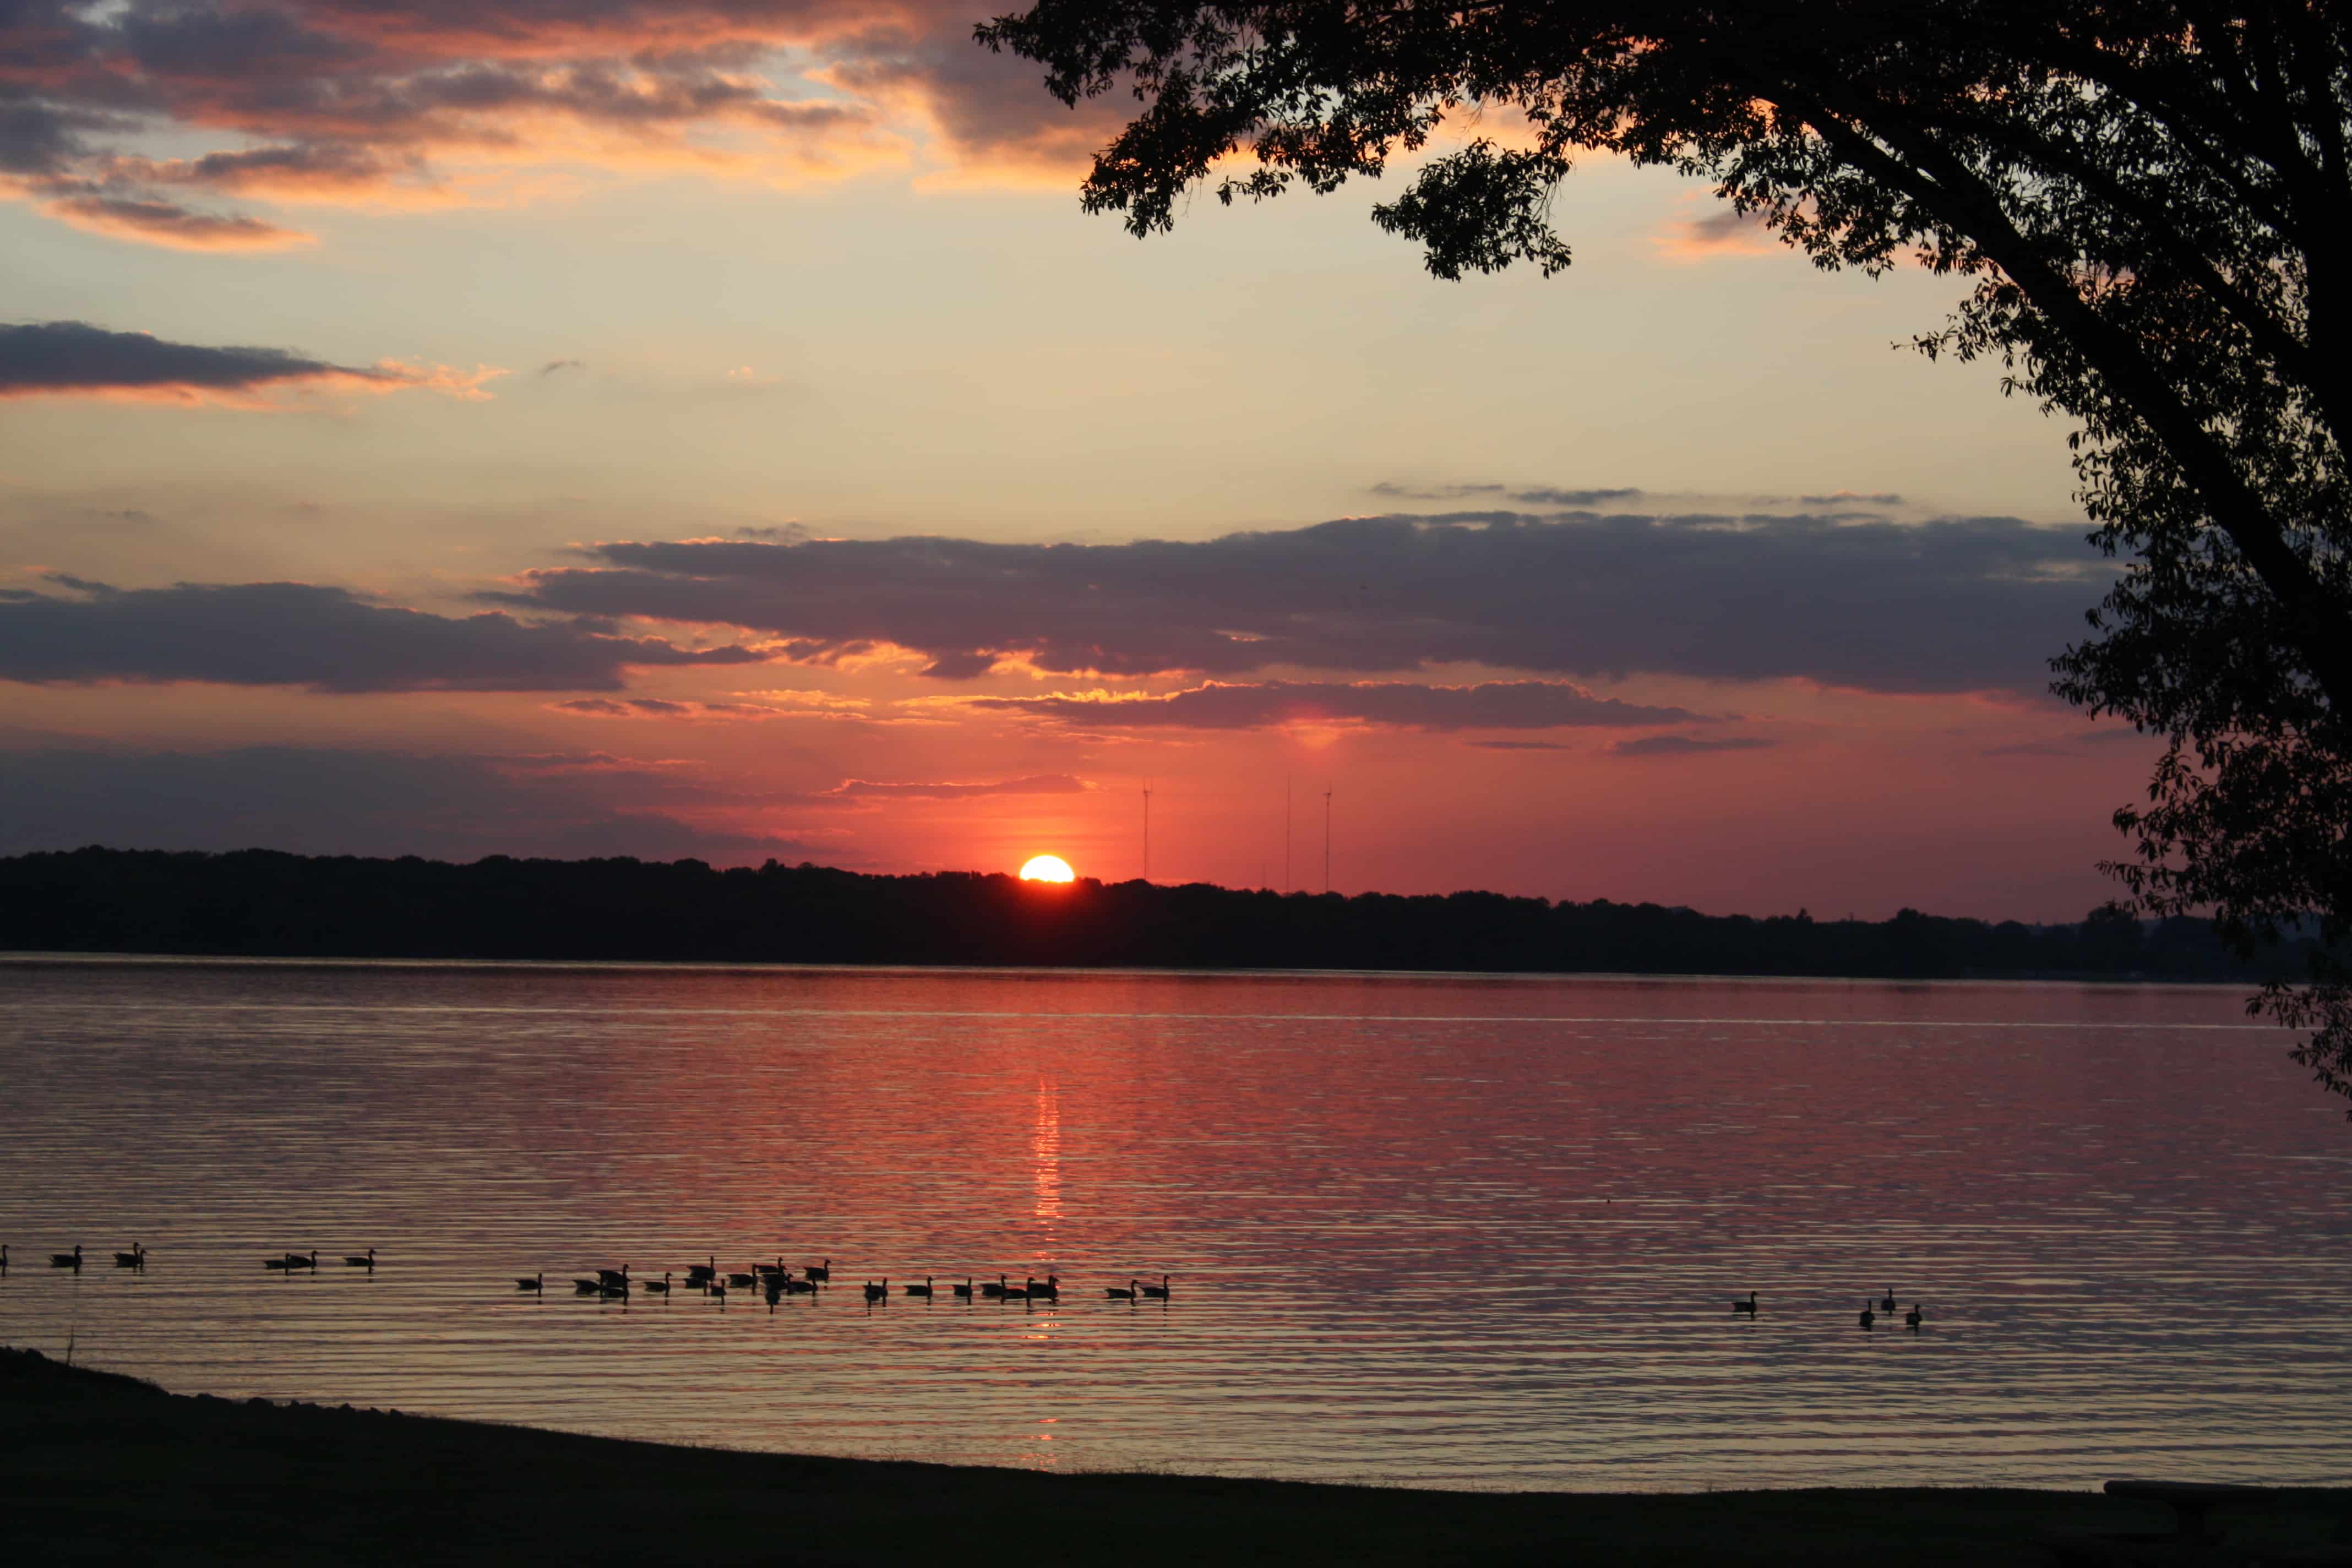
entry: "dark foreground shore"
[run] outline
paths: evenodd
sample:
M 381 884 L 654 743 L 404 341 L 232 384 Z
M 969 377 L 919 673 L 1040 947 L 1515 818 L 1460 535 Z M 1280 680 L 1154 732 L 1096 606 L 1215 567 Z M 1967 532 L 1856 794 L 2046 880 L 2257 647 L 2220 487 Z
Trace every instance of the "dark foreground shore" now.
M 367 1410 L 180 1396 L 124 1376 L 70 1368 L 30 1352 L 0 1350 L 0 1510 L 7 1539 L 49 1561 L 247 1562 L 291 1554 L 336 1563 L 695 1562 L 1350 1563 L 1890 1563 L 1906 1567 L 2060 1561 L 2053 1546 L 2105 1533 L 2169 1530 L 2167 1510 L 2078 1492 L 1981 1489 L 1838 1489 L 1663 1495 L 1460 1493 L 1147 1475 L 1051 1476 L 1013 1470 L 803 1458 L 654 1445 Z M 2352 1494 L 2302 1493 L 2291 1519 L 2245 1521 L 2253 1536 L 2314 1542 L 2315 1519 L 2352 1506 Z M 714 1441 L 739 1421 L 786 1427 L 790 1408 L 720 1413 L 714 1405 Z

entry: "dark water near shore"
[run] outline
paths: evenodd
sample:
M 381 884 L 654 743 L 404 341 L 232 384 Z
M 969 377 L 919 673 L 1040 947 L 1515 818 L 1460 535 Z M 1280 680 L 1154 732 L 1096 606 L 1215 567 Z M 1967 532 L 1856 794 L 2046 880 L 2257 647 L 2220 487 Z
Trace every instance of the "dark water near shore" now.
M 1139 1468 L 1446 1485 L 1625 1488 L 1921 1482 L 2087 1484 L 2116 1472 L 2344 1484 L 2352 1474 L 2352 1129 L 2227 990 L 1983 984 L 782 971 L 0 960 L 0 1338 L 194 1390 L 317 1398 L 722 1446 L 1077 1468 Z M 575 1300 L 569 1279 L 601 1264 L 655 1277 L 712 1255 L 735 1269 L 782 1253 L 793 1265 L 831 1256 L 836 1286 L 817 1300 Z M 948 1280 L 1059 1272 L 1058 1306 L 954 1302 Z M 1925 1332 L 1857 1329 L 1854 1312 L 1889 1284 L 1929 1314 Z M 1102 1287 L 1166 1273 L 1171 1302 L 1108 1303 Z M 319 1278 L 266 1275 L 265 1255 L 319 1247 Z M 105 1266 L 136 1239 L 155 1254 L 144 1276 Z M 80 1276 L 44 1266 L 79 1240 L 92 1256 Z M 544 1269 L 549 1299 L 518 1296 L 511 1277 Z M 894 1299 L 869 1310 L 857 1286 L 887 1274 Z M 1753 1288 L 1763 1315 L 1735 1321 L 1728 1300 Z M 373 1276 L 331 1261 L 373 1245 Z M 929 1273 L 937 1304 L 894 1295 Z

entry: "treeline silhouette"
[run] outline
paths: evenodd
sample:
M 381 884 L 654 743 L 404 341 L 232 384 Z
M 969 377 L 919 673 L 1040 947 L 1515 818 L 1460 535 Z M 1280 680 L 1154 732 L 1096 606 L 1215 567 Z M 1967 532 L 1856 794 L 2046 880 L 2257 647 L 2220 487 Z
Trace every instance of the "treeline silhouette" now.
M 699 861 L 484 859 L 469 864 L 246 851 L 222 854 L 89 849 L 0 858 L 0 950 L 274 956 L 1847 975 L 1874 977 L 2096 977 L 2235 981 L 2301 970 L 2300 943 L 2244 963 L 2199 919 L 2147 924 L 2104 910 L 2078 923 L 2042 926 L 1933 917 L 1908 909 L 1885 921 L 1709 915 L 1652 904 L 1573 903 L 1470 891 L 1441 896 L 1279 894 L 1202 885 L 1022 883 L 1003 874 L 867 875 L 807 864 L 720 870 Z

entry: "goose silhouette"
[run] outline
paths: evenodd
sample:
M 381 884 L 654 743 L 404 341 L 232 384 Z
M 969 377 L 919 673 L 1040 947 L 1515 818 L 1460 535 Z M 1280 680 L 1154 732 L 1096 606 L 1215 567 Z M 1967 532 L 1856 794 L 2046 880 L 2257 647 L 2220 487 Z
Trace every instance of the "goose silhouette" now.
M 1892 1315 L 1897 1310 L 1897 1300 L 1891 1284 L 1886 1289 L 1884 1296 L 1877 1304 L 1877 1310 L 1884 1314 Z
M 1106 1288 L 1105 1294 L 1108 1299 L 1117 1300 L 1135 1301 L 1138 1298 L 1137 1282 L 1132 1278 L 1126 1289 Z
M 1869 1301 L 1865 1301 L 1859 1314 L 1858 1321 L 1860 1327 L 1865 1330 L 1873 1329 L 1875 1315 Z
M 1905 1314 L 1905 1323 L 1909 1330 L 1917 1331 L 1922 1325 L 1924 1315 L 1920 1305 L 1915 1302 L 1909 1311 Z
M 830 1259 L 828 1256 L 820 1265 L 807 1266 L 803 1271 L 805 1276 L 810 1281 L 819 1283 L 828 1283 L 830 1277 Z
M 1757 1293 L 1751 1290 L 1745 1300 L 1734 1299 L 1732 1302 L 1732 1310 L 1736 1313 L 1743 1314 L 1752 1317 L 1757 1315 L 1759 1310 Z
M 887 1301 L 887 1281 L 886 1276 L 878 1285 L 872 1281 L 867 1281 L 864 1288 L 864 1299 L 868 1302 Z
M 644 1289 L 652 1293 L 667 1297 L 671 1293 L 671 1271 L 666 1271 L 660 1281 L 648 1280 L 644 1283 Z
M 146 1259 L 145 1250 L 142 1245 L 135 1242 L 131 1252 L 117 1252 L 113 1254 L 114 1266 L 122 1268 L 143 1269 Z
M 981 1289 L 983 1297 L 992 1298 L 1003 1298 L 1008 1292 L 1004 1275 L 1000 1274 L 998 1280 L 992 1283 L 983 1283 Z
M 364 1256 L 346 1255 L 342 1260 L 347 1267 L 365 1268 L 372 1273 L 374 1269 L 376 1261 L 376 1249 L 370 1247 Z
M 1171 1299 L 1169 1283 L 1170 1277 L 1164 1274 L 1160 1284 L 1157 1287 L 1147 1285 L 1141 1287 L 1141 1294 L 1147 1298 L 1166 1300 Z
M 928 1300 L 934 1295 L 932 1277 L 926 1277 L 924 1283 L 919 1286 L 910 1284 L 903 1287 L 903 1293 L 910 1297 L 917 1297 Z
M 51 1254 L 49 1261 L 52 1268 L 72 1269 L 78 1272 L 82 1266 L 82 1247 L 78 1243 L 72 1253 Z
M 519 1291 L 536 1293 L 543 1293 L 543 1272 L 530 1277 L 520 1277 L 515 1279 L 516 1287 Z

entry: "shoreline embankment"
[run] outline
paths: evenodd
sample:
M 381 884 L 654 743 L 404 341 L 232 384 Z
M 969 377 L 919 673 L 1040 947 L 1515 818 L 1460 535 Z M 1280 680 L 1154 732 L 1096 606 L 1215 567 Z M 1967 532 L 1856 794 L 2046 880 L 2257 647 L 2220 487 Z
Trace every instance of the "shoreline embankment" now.
M 679 1447 L 341 1406 L 174 1394 L 129 1376 L 71 1367 L 31 1351 L 0 1350 L 0 1511 L 12 1542 L 38 1544 L 44 1561 L 247 1562 L 294 1552 L 337 1563 L 767 1561 L 807 1563 L 988 1559 L 1120 1563 L 1777 1564 L 1881 1561 L 1917 1567 L 2111 1559 L 2099 1540 L 2169 1531 L 2166 1509 L 2092 1493 L 1990 1488 L 1839 1489 L 1657 1494 L 1459 1492 L 1137 1473 L 1076 1475 Z M 2292 1494 L 2301 1522 L 2252 1521 L 2256 1534 L 2317 1542 L 2311 1521 L 2352 1510 L 2352 1491 Z M 741 1410 L 711 1400 L 715 1443 L 743 1421 L 790 1424 L 790 1407 Z

